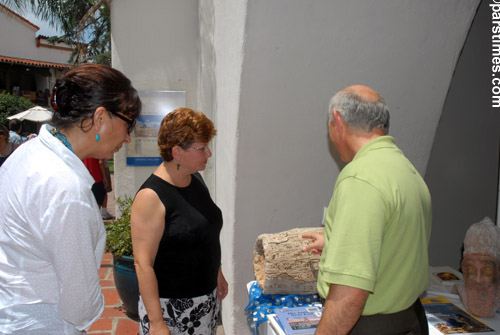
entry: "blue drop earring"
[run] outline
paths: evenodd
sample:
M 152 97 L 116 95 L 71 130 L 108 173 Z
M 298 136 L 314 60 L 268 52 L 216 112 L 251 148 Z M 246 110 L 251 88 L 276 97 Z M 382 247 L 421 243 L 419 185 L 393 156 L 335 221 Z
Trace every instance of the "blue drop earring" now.
M 100 140 L 100 136 L 98 133 L 96 136 L 96 141 L 99 142 Z

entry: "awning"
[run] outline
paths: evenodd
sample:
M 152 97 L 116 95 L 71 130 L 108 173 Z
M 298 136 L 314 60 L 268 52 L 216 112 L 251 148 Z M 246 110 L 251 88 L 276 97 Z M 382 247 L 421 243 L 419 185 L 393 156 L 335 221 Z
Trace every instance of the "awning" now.
M 40 61 L 27 59 L 17 58 L 14 57 L 0 56 L 0 63 L 18 64 L 36 67 L 49 68 L 64 69 L 68 69 L 72 68 L 72 65 L 66 64 L 57 63 Z

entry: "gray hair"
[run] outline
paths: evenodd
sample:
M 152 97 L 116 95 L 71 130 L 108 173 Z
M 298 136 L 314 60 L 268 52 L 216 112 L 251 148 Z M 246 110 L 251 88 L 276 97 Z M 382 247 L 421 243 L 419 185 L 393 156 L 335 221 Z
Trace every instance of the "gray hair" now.
M 389 110 L 385 103 L 384 99 L 381 97 L 376 101 L 367 101 L 357 94 L 351 91 L 342 90 L 334 95 L 330 100 L 328 113 L 329 117 L 329 122 L 333 121 L 332 111 L 336 110 L 340 113 L 347 126 L 356 130 L 371 132 L 374 128 L 378 128 L 388 135 L 390 119 Z

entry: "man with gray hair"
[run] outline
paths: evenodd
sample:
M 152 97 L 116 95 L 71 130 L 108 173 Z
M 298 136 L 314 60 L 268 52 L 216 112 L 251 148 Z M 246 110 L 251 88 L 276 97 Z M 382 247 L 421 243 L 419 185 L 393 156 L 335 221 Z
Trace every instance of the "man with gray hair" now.
M 313 240 L 304 250 L 321 254 L 318 278 L 318 292 L 324 299 L 324 311 L 316 334 L 428 334 L 425 313 L 418 297 L 427 288 L 429 283 L 427 251 L 431 226 L 431 201 L 428 189 L 423 179 L 397 146 L 393 137 L 387 136 L 389 128 L 389 112 L 382 97 L 369 87 L 357 85 L 345 88 L 331 99 L 329 109 L 329 136 L 342 160 L 347 163 L 338 177 L 327 213 L 324 235 L 303 235 Z

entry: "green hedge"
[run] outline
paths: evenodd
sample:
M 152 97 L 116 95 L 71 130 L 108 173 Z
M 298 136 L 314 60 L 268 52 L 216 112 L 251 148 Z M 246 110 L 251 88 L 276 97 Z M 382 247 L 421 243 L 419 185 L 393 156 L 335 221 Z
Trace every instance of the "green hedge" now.
M 35 106 L 35 104 L 28 100 L 22 97 L 14 96 L 9 93 L 4 92 L 0 94 L 0 123 L 8 127 L 8 121 L 7 117 L 11 116 L 26 110 Z

